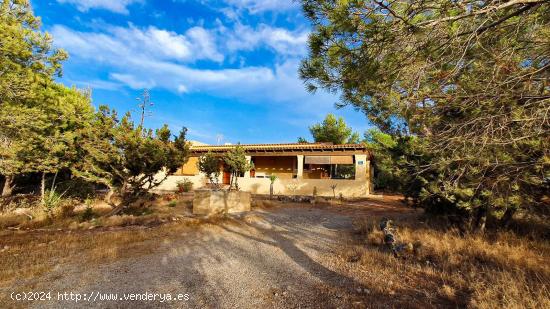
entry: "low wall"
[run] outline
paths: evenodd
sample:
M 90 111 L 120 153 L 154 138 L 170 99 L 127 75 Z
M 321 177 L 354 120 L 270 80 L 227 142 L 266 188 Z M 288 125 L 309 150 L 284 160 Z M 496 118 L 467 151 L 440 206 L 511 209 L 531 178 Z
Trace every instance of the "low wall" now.
M 194 195 L 193 206 L 193 214 L 208 215 L 226 213 L 232 213 L 250 211 L 251 207 L 251 193 L 249 192 L 237 191 L 228 191 L 196 190 Z
M 277 179 L 274 184 L 274 194 L 279 195 L 313 195 L 314 188 L 316 188 L 318 196 L 324 196 L 333 197 L 333 192 L 331 185 L 336 184 L 335 193 L 337 197 L 341 194 L 345 197 L 365 197 L 369 195 L 370 189 L 368 181 L 352 180 L 328 179 Z M 194 190 L 206 188 L 207 180 L 204 176 L 169 176 L 160 186 L 155 189 L 156 191 L 165 192 L 177 190 L 177 182 L 186 179 L 192 181 Z M 270 190 L 270 180 L 266 178 L 250 178 L 238 177 L 239 190 L 251 192 L 253 194 L 269 194 Z
M 337 197 L 341 194 L 345 197 L 366 197 L 369 193 L 369 186 L 367 181 L 348 180 L 336 179 L 277 179 L 273 185 L 275 195 L 305 195 L 312 196 L 315 188 L 318 196 L 327 196 L 332 197 L 335 192 Z M 259 178 L 246 178 L 238 177 L 239 188 L 244 191 L 248 191 L 254 194 L 269 194 L 270 188 L 270 180 Z M 334 192 L 330 186 L 336 185 Z
M 193 183 L 193 190 L 202 188 L 206 188 L 206 185 L 208 181 L 206 177 L 202 175 L 192 176 L 178 176 L 174 175 L 172 176 L 168 176 L 168 178 L 162 182 L 159 186 L 155 188 L 155 191 L 177 191 L 177 183 L 181 181 L 182 182 L 187 179 Z M 160 179 L 165 176 L 160 174 L 155 178 Z

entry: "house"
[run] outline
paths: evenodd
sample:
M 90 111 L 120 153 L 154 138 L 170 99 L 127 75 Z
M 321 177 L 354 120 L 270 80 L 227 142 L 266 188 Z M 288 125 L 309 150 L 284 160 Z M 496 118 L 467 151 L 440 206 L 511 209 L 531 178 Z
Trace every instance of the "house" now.
M 277 176 L 274 186 L 274 194 L 295 195 L 312 195 L 314 190 L 321 196 L 343 195 L 345 197 L 363 197 L 369 195 L 372 191 L 372 181 L 371 154 L 364 144 L 349 144 L 335 145 L 331 143 L 289 143 L 287 144 L 255 144 L 241 145 L 246 153 L 246 159 L 254 163 L 254 168 L 239 177 L 238 182 L 240 189 L 255 194 L 269 194 L 270 186 L 269 176 L 273 175 Z M 159 189 L 165 191 L 171 191 L 176 190 L 177 182 L 187 179 L 194 183 L 194 188 L 206 187 L 208 180 L 198 169 L 198 162 L 200 157 L 209 152 L 222 156 L 235 145 L 209 145 L 193 144 L 188 162 L 173 175 L 169 176 Z M 222 162 L 220 162 L 220 184 L 229 185 L 230 179 L 230 173 L 225 170 Z

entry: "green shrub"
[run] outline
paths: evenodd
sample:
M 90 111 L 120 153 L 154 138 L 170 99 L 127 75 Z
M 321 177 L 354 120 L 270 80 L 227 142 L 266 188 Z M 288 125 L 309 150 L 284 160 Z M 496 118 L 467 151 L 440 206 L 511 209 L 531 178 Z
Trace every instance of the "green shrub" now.
M 186 178 L 182 181 L 178 181 L 177 184 L 178 192 L 182 193 L 183 192 L 189 192 L 192 190 L 193 186 L 193 182 Z
M 43 204 L 44 210 L 49 217 L 53 216 L 53 211 L 59 206 L 65 193 L 66 192 L 62 193 L 61 194 L 57 192 L 55 187 L 53 187 L 52 190 L 46 190 L 44 197 Z
M 177 206 L 177 202 L 176 201 L 172 201 L 165 206 L 170 207 L 175 207 Z
M 84 202 L 86 206 L 85 210 L 80 216 L 80 220 L 81 222 L 90 220 L 94 218 L 95 216 L 95 214 L 92 207 L 93 199 L 87 197 Z
M 78 199 L 83 200 L 89 197 L 94 197 L 96 194 L 96 185 L 93 183 L 79 178 L 72 179 L 60 182 L 56 186 L 60 192 L 66 192 L 66 197 L 70 197 Z
M 95 214 L 92 207 L 88 206 L 87 206 L 85 210 L 80 216 L 80 220 L 81 222 L 88 221 L 94 218 L 95 216 Z

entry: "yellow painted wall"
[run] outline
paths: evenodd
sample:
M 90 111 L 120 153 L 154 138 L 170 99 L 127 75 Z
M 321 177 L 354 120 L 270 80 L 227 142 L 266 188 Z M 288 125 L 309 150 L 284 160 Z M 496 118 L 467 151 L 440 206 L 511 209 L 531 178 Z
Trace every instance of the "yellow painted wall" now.
M 197 157 L 190 157 L 187 163 L 183 165 L 181 169 L 179 169 L 176 173 L 176 175 L 188 175 L 192 176 L 197 175 L 200 173 L 198 169 L 198 162 L 199 158 Z

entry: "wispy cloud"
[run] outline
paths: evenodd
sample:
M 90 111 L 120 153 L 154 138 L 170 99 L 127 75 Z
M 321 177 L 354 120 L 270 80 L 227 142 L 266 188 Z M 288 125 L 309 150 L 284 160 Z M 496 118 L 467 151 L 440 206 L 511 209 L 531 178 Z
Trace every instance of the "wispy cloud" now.
M 132 25 L 128 27 L 118 27 L 110 26 L 106 27 L 106 32 L 77 32 L 64 26 L 53 26 L 51 31 L 55 38 L 56 43 L 68 49 L 78 51 L 77 56 L 106 60 L 102 58 L 127 57 L 137 53 L 150 58 L 186 62 L 205 59 L 216 61 L 222 61 L 224 56 L 217 51 L 213 39 L 207 31 L 199 27 L 190 28 L 184 35 L 173 32 L 159 29 L 153 26 L 143 29 L 138 28 Z M 97 54 L 98 49 L 105 53 Z
M 229 32 L 226 43 L 229 51 L 248 50 L 252 50 L 262 46 L 266 46 L 274 50 L 277 54 L 284 55 L 304 55 L 306 52 L 306 48 L 309 32 L 308 30 L 297 30 L 293 31 L 282 28 L 275 28 L 264 24 L 260 24 L 254 28 L 250 26 L 237 23 L 232 29 L 228 30 L 222 26 L 223 32 Z
M 120 90 L 124 85 L 120 83 L 116 82 L 100 80 L 85 80 L 87 81 L 79 80 L 74 80 L 70 79 L 66 81 L 72 85 L 76 86 L 80 88 L 89 88 L 94 89 L 109 90 L 113 91 L 114 90 Z
M 304 104 L 308 101 L 318 103 L 332 104 L 333 100 L 332 96 L 318 96 L 314 98 L 304 90 L 303 86 L 297 75 L 299 59 L 292 55 L 301 53 L 307 34 L 303 32 L 296 33 L 283 29 L 269 27 L 264 25 L 254 28 L 239 25 L 233 28 L 224 30 L 195 27 L 188 30 L 183 35 L 151 27 L 141 29 L 131 25 L 127 27 L 107 27 L 105 32 L 80 32 L 58 25 L 51 29 L 56 45 L 65 48 L 75 57 L 105 64 L 109 67 L 111 80 L 121 82 L 134 89 L 149 87 L 165 88 L 175 93 L 204 92 L 223 97 L 234 97 L 246 102 L 262 102 L 267 97 L 274 102 L 293 102 L 299 100 Z M 267 46 L 274 49 L 276 53 L 287 56 L 274 63 L 272 67 L 260 66 L 245 66 L 241 68 L 232 68 L 206 69 L 193 67 L 193 61 L 199 59 L 209 60 L 215 63 L 223 60 L 224 56 L 218 49 L 229 53 L 239 50 L 250 50 L 260 46 Z M 241 38 L 237 38 L 240 32 Z
M 222 0 L 227 4 L 242 10 L 248 10 L 251 14 L 259 13 L 267 11 L 285 11 L 293 9 L 299 8 L 299 2 L 294 0 Z
M 91 9 L 102 9 L 122 14 L 129 14 L 127 7 L 134 3 L 142 3 L 144 0 L 56 0 L 60 3 L 65 3 L 74 5 L 79 11 L 86 12 Z
M 111 79 L 118 81 L 129 87 L 133 89 L 137 89 L 152 88 L 156 86 L 156 84 L 154 80 L 147 80 L 139 79 L 135 76 L 130 74 L 114 73 L 110 73 L 109 75 Z

